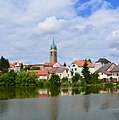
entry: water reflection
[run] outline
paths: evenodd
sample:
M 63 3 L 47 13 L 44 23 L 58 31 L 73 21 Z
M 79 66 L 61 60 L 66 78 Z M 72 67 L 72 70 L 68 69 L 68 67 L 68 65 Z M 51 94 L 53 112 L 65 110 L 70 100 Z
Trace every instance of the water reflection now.
M 49 109 L 50 113 L 50 120 L 57 120 L 58 116 L 58 99 L 57 98 L 54 98 L 50 99 L 50 105 Z
M 74 88 L 72 87 L 67 87 L 63 88 L 57 87 L 53 87 L 46 89 L 48 88 L 42 89 L 44 88 L 30 87 L 14 87 L 16 88 L 12 87 L 0 87 L 0 99 L 3 100 L 7 99 L 22 98 L 39 98 L 44 97 L 42 98 L 46 97 L 55 96 L 61 95 L 59 96 L 69 96 L 82 94 L 87 95 L 93 93 L 93 94 L 102 93 L 115 93 L 119 92 L 119 90 L 115 88 L 101 88 L 98 86 L 88 86 L 83 88 L 79 87 Z
M 8 109 L 8 102 L 4 101 L 0 101 L 0 108 L 3 108 L 1 109 L 0 110 L 0 115 L 5 115 L 3 114 L 7 113 Z
M 87 86 L 84 88 L 82 88 L 82 92 L 83 91 L 85 95 L 93 93 L 94 94 L 99 93 L 101 89 L 99 86 Z
M 58 96 L 60 93 L 60 87 L 56 86 L 54 87 L 50 87 L 50 90 L 51 96 Z
M 14 95 L 18 95 L 18 96 L 23 97 L 24 95 L 23 93 L 24 91 L 28 98 L 28 92 L 37 92 L 34 94 L 32 93 L 33 96 L 37 97 L 41 97 L 45 96 L 50 98 L 30 99 L 20 99 L 4 100 L 0 100 L 0 120 L 49 120 L 101 120 L 99 119 L 106 120 L 118 120 L 119 118 L 119 94 L 89 94 L 89 92 L 88 91 L 88 96 L 86 90 L 89 90 L 94 93 L 97 93 L 89 89 L 92 89 L 90 88 L 84 88 L 82 93 L 82 89 L 78 88 L 73 88 L 69 87 L 71 88 L 60 88 L 60 93 L 58 89 L 57 94 L 52 92 L 56 90 L 54 89 L 48 89 L 32 88 L 29 90 L 31 88 L 24 88 L 26 89 L 19 88 L 15 88 L 10 90 L 10 92 L 13 90 Z M 48 96 L 61 95 L 72 95 L 72 93 L 76 96 L 60 97 L 61 96 L 54 97 L 50 97 Z M 77 94 L 85 94 L 87 95 L 75 95 Z M 15 91 L 19 91 L 20 96 L 17 92 Z M 13 94 L 12 94 L 11 93 L 10 99 Z M 6 90 L 4 89 L 2 88 L 2 90 Z M 9 93 L 8 91 L 5 93 Z

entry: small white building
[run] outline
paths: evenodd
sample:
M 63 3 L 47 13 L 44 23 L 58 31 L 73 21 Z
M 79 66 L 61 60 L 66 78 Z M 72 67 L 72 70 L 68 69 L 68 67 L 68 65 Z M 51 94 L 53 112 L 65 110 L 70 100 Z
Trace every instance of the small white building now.
M 71 70 L 74 76 L 76 74 L 74 73 L 79 73 L 81 76 L 82 74 L 83 67 L 85 63 L 85 60 L 77 60 L 73 62 L 70 67 L 70 72 Z M 92 63 L 88 62 L 87 62 L 89 69 L 90 72 L 93 73 L 94 73 L 94 65 Z
M 18 70 L 19 72 L 22 66 L 23 68 L 23 63 L 19 62 L 10 62 L 10 64 L 9 62 L 10 66 L 9 70 L 13 70 L 17 72 Z
M 72 78 L 70 70 L 67 68 L 58 68 L 55 72 L 58 76 L 59 74 L 60 79 L 64 78 L 62 77 L 68 77 L 66 78 L 71 79 Z

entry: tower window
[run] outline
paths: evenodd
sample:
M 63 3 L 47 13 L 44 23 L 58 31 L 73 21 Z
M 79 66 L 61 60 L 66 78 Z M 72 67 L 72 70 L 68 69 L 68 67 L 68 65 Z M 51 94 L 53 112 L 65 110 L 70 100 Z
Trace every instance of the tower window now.
M 52 53 L 51 51 L 51 55 L 52 57 Z

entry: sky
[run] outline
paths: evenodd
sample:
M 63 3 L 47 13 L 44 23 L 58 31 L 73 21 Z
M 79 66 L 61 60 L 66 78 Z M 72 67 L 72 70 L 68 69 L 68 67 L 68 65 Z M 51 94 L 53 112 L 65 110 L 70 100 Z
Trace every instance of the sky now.
M 119 64 L 119 0 L 0 0 L 0 56 L 3 56 L 11 62 L 16 61 L 22 62 L 25 64 L 31 64 L 49 62 L 49 53 L 50 45 L 54 37 L 55 41 L 58 48 L 58 62 L 62 64 L 65 62 L 68 64 L 72 63 L 74 60 L 85 59 L 91 59 L 94 63 L 100 58 L 106 58 L 111 61 Z

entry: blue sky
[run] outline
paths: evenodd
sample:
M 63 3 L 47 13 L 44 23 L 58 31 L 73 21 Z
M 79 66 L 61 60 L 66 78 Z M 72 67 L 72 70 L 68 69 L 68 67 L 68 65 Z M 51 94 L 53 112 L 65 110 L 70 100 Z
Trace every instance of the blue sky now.
M 58 0 L 0 0 L 0 42 L 1 40 L 0 49 L 0 55 L 3 56 L 11 61 L 19 61 L 25 63 L 43 63 L 49 60 L 49 53 L 50 45 L 54 36 L 55 40 L 58 47 L 58 60 L 61 64 L 65 62 L 69 64 L 74 60 L 81 59 L 90 58 L 93 62 L 97 61 L 100 57 L 104 57 L 110 60 L 119 64 L 119 5 L 119 1 L 117 0 Z

